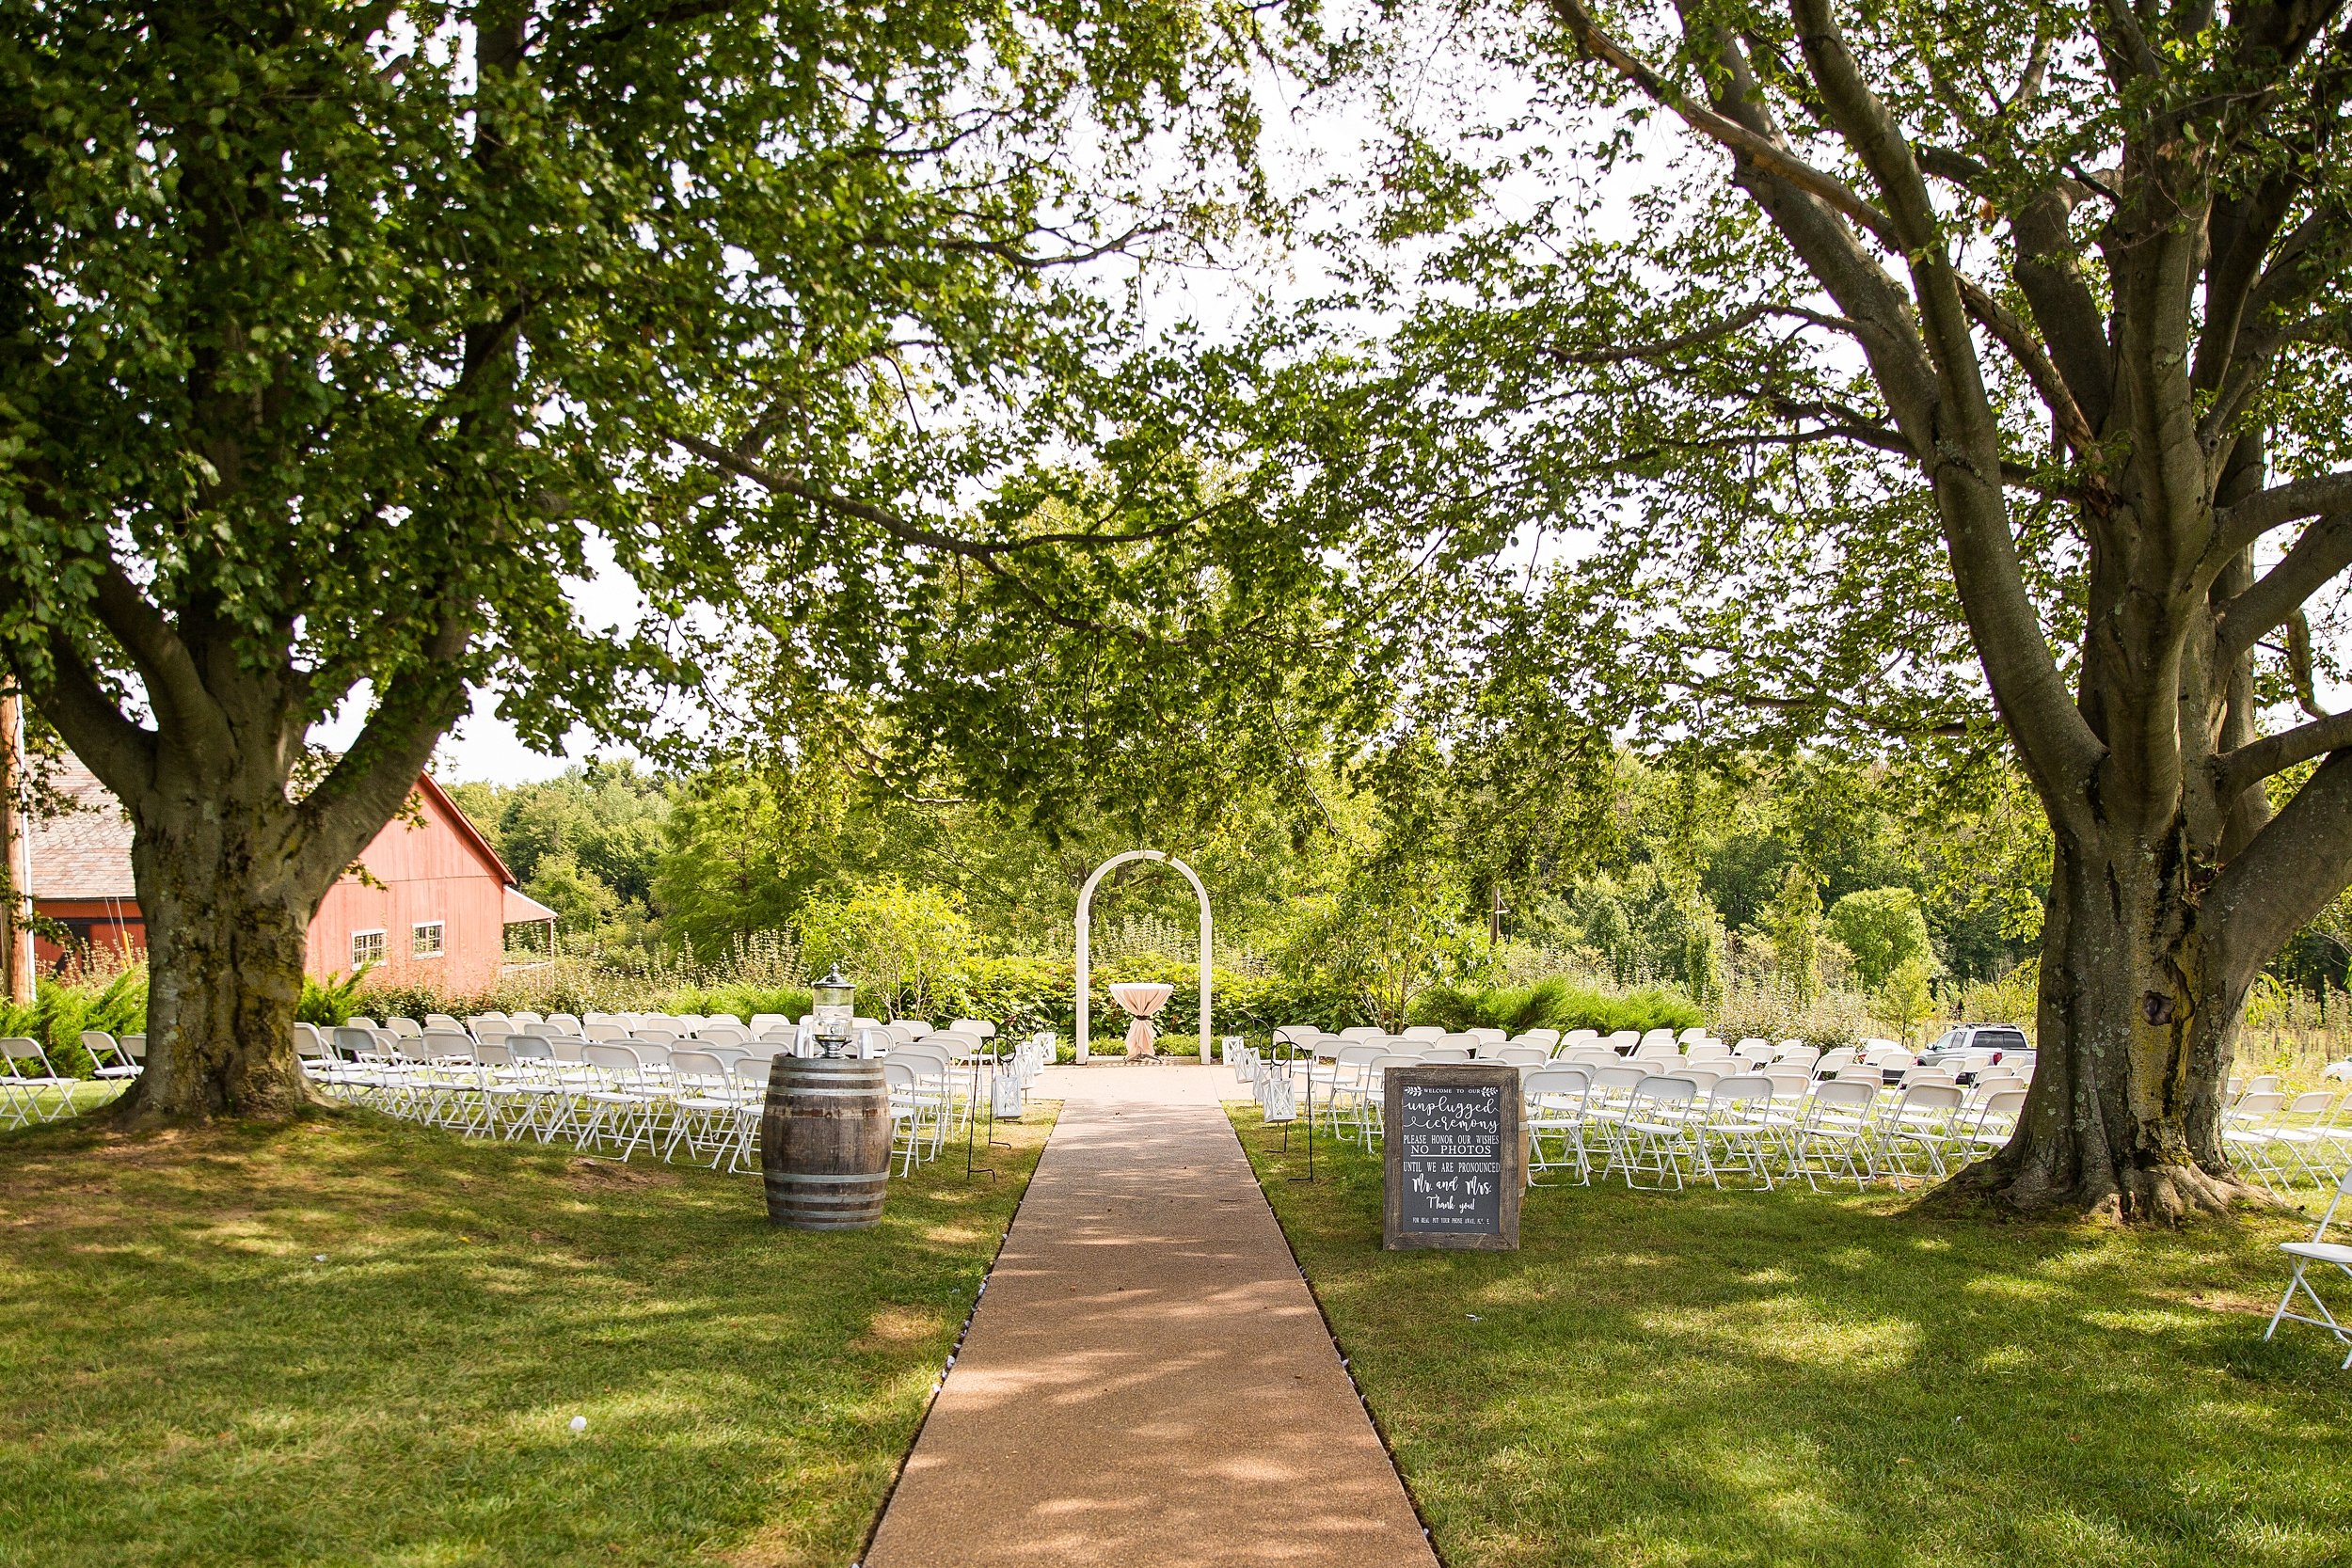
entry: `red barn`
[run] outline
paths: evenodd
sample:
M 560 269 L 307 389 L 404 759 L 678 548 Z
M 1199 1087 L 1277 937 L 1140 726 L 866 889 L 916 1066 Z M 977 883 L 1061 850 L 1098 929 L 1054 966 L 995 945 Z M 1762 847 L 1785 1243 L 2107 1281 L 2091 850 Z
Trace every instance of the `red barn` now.
M 481 832 L 429 775 L 422 775 L 408 813 L 390 821 L 359 858 L 366 876 L 349 875 L 328 891 L 310 928 L 306 970 L 320 979 L 371 965 L 371 977 L 391 984 L 426 984 L 453 993 L 487 990 L 499 977 L 509 924 L 552 925 L 556 913 L 516 891 L 513 876 Z M 80 809 L 30 826 L 31 890 L 36 915 L 56 920 L 80 942 L 124 951 L 145 947 L 145 929 L 130 869 L 131 825 L 119 806 L 96 778 L 75 765 L 56 782 Z M 42 939 L 36 945 L 44 965 L 63 956 L 57 946 Z

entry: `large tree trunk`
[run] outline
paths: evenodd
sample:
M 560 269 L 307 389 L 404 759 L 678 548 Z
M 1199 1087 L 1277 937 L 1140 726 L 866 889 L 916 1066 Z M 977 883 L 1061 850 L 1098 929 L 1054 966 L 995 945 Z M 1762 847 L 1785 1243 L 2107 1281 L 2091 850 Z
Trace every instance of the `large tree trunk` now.
M 292 808 L 246 807 L 194 798 L 164 800 L 151 794 L 135 805 L 134 873 L 148 935 L 150 973 L 148 1066 L 116 1113 L 127 1122 L 188 1121 L 223 1117 L 281 1119 L 327 1102 L 311 1088 L 294 1049 L 292 1025 L 303 985 L 308 928 L 324 890 L 302 874 L 286 849 Z
M 2220 1140 L 2223 1083 L 2235 1047 L 2249 979 L 2233 974 L 2201 927 L 2190 864 L 2174 846 L 2084 841 L 2062 831 L 2057 837 L 2038 1001 L 2038 1066 L 2017 1132 L 2005 1150 L 1967 1171 L 1961 1183 L 2024 1211 L 2074 1210 L 2131 1221 L 2175 1221 L 2194 1212 L 2222 1211 L 2249 1191 L 2232 1174 Z

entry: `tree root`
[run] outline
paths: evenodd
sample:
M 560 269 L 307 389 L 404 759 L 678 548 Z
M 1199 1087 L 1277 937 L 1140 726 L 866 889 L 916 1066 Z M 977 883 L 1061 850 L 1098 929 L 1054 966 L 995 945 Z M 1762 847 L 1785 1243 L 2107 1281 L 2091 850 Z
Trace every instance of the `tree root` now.
M 2018 1215 L 2053 1218 L 2073 1217 L 2113 1224 L 2178 1226 L 2197 1218 L 2230 1215 L 2247 1207 L 2276 1207 L 2276 1200 L 2231 1173 L 2217 1175 L 2191 1163 L 2117 1167 L 2106 1166 L 2057 1176 L 2005 1151 L 1963 1169 L 1937 1189 L 1937 1196 L 1964 1202 L 1972 1199 Z
M 347 1114 L 348 1106 L 321 1093 L 303 1074 L 290 1082 L 272 1085 L 274 1092 L 231 1105 L 184 1104 L 165 1105 L 144 1091 L 143 1079 L 93 1117 L 95 1121 L 112 1131 L 132 1133 L 226 1120 L 254 1123 L 286 1123 Z

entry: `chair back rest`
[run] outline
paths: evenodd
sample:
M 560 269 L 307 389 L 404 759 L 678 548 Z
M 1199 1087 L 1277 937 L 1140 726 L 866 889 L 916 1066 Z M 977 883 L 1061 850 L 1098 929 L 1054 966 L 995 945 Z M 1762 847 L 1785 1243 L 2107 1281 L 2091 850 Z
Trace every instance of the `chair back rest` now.
M 580 1045 L 580 1062 L 601 1070 L 636 1076 L 642 1069 L 642 1061 L 636 1050 L 628 1045 L 606 1042 L 583 1041 Z
M 0 1037 L 0 1060 L 7 1064 L 8 1073 L 13 1076 L 56 1076 L 50 1071 L 45 1052 L 38 1041 L 28 1037 Z M 38 1074 L 22 1073 L 17 1064 L 26 1061 L 39 1062 L 40 1070 Z
M 1583 1069 L 1547 1066 L 1538 1068 L 1523 1076 L 1522 1090 L 1527 1096 L 1554 1095 L 1582 1097 L 1592 1085 L 1592 1075 Z
M 374 1031 L 363 1026 L 346 1024 L 334 1029 L 334 1041 L 338 1050 L 349 1056 L 377 1053 L 378 1040 Z
M 1921 1111 L 1948 1114 L 1959 1109 L 1966 1097 L 1957 1085 L 1947 1082 L 1914 1082 L 1903 1086 L 1898 1104 L 1898 1115 L 1907 1111 Z
M 542 1041 L 548 1048 L 552 1059 L 563 1062 L 584 1063 L 583 1049 L 587 1042 L 580 1037 L 559 1037 L 551 1038 L 546 1038 Z
M 142 1033 L 120 1036 L 119 1044 L 124 1053 L 133 1061 L 144 1063 L 147 1053 L 147 1036 Z
M 1546 1062 L 1549 1058 L 1545 1048 L 1538 1044 L 1522 1045 L 1498 1045 L 1483 1047 L 1480 1053 L 1480 1060 L 1518 1065 L 1534 1065 Z
M 1422 1065 L 1422 1059 L 1419 1054 L 1384 1050 L 1384 1053 L 1373 1058 L 1369 1066 L 1374 1073 L 1378 1074 L 1393 1069 L 1417 1067 Z
M 995 1023 L 980 1020 L 959 1018 L 952 1021 L 947 1027 L 949 1031 L 974 1036 L 982 1039 L 993 1038 L 997 1032 Z
M 2285 1104 L 2286 1097 L 2279 1091 L 2250 1091 L 2242 1096 L 2232 1111 L 2234 1116 L 2243 1119 L 2266 1118 L 2277 1115 Z
M 1506 1042 L 1515 1045 L 1530 1045 L 1543 1047 L 1548 1053 L 1562 1041 L 1561 1031 L 1547 1028 L 1525 1030 Z
M 435 1030 L 425 1032 L 420 1037 L 419 1045 L 428 1056 L 445 1056 L 463 1059 L 472 1054 L 477 1043 L 462 1031 L 448 1031 Z
M 464 1027 L 457 1019 L 445 1013 L 428 1012 L 422 1021 L 427 1029 L 438 1029 L 458 1030 Z
M 1703 1091 L 1710 1089 L 1724 1075 L 1708 1068 L 1692 1068 L 1686 1066 L 1670 1069 L 1672 1076 L 1692 1083 L 1695 1088 Z
M 495 1048 L 505 1052 L 510 1062 L 533 1061 L 552 1061 L 556 1058 L 550 1042 L 535 1037 L 511 1036 L 499 1042 L 483 1042 L 481 1049 L 487 1050 Z
M 1763 1075 L 1772 1085 L 1774 1097 L 1802 1099 L 1813 1081 L 1805 1071 L 1773 1070 Z
M 1829 1113 L 1858 1114 L 1871 1105 L 1880 1093 L 1880 1085 L 1866 1079 L 1839 1078 L 1820 1083 L 1814 1092 L 1814 1116 L 1818 1119 Z
M 1637 1109 L 1669 1110 L 1686 1106 L 1697 1097 L 1697 1085 L 1687 1078 L 1679 1076 L 1646 1075 L 1634 1086 L 1633 1101 Z
M 1504 1044 L 1508 1038 L 1508 1033 L 1505 1029 L 1487 1027 L 1474 1027 L 1462 1032 L 1473 1043 L 1481 1046 Z
M 886 1087 L 913 1089 L 917 1086 L 918 1077 L 914 1066 L 906 1061 L 898 1059 L 894 1056 L 883 1059 L 883 1074 Z
M 2334 1104 L 2337 1097 L 2332 1090 L 2310 1090 L 2295 1095 L 2285 1107 L 2286 1115 L 2297 1117 L 2323 1117 Z
M 1984 1118 L 2012 1117 L 2022 1113 L 2027 1093 L 2022 1088 L 2001 1090 L 1985 1097 L 1981 1102 L 1979 1116 Z
M 1563 1043 L 1573 1044 L 1595 1043 L 1601 1039 L 1600 1031 L 1588 1027 L 1569 1030 L 1563 1037 Z
M 1351 1043 L 1341 1047 L 1336 1053 L 1335 1060 L 1342 1065 L 1363 1067 L 1389 1053 L 1386 1044 L 1378 1041 Z
M 545 1022 L 543 1016 L 536 1011 L 526 1009 L 516 1009 L 506 1015 L 511 1022 L 517 1025 Z
M 421 1039 L 424 1032 L 422 1025 L 414 1019 L 395 1016 L 384 1020 L 384 1029 L 397 1037 L 409 1039 Z
M 1820 1060 L 1821 1053 L 1819 1048 L 1802 1041 L 1789 1040 L 1781 1042 L 1774 1058 L 1776 1062 L 1810 1068 Z
M 1618 1065 L 1602 1067 L 1592 1073 L 1591 1084 L 1594 1088 L 1610 1091 L 1633 1088 L 1650 1076 L 1646 1069 L 1637 1066 Z
M 1468 1063 L 1471 1059 L 1468 1049 L 1456 1046 L 1435 1045 L 1425 1048 L 1420 1053 L 1420 1060 L 1425 1064 Z
M 755 1013 L 749 1021 L 748 1028 L 755 1035 L 774 1026 L 789 1024 L 791 1021 L 783 1015 L 771 1013 Z
M 1722 1078 L 1713 1084 L 1709 1092 L 1710 1105 L 1720 1109 L 1768 1101 L 1774 1096 L 1775 1086 L 1772 1079 L 1762 1074 L 1747 1074 Z
M 898 1046 L 884 1060 L 899 1060 L 923 1076 L 936 1077 L 945 1076 L 950 1068 L 953 1059 L 950 1052 L 928 1040 Z
M 473 1058 L 480 1064 L 486 1067 L 503 1067 L 512 1066 L 516 1060 L 512 1048 L 502 1041 L 477 1042 L 472 1048 Z
M 2246 1085 L 2246 1092 L 2249 1094 L 2273 1092 L 2278 1090 L 2280 1080 L 2278 1074 L 2262 1074 L 2251 1079 Z
M 695 1034 L 696 1040 L 706 1043 L 739 1045 L 749 1043 L 750 1033 L 739 1024 L 710 1022 L 704 1024 Z
M 729 1077 L 728 1065 L 713 1053 L 704 1051 L 681 1048 L 673 1050 L 670 1054 L 670 1063 L 675 1072 L 684 1077 L 719 1081 Z

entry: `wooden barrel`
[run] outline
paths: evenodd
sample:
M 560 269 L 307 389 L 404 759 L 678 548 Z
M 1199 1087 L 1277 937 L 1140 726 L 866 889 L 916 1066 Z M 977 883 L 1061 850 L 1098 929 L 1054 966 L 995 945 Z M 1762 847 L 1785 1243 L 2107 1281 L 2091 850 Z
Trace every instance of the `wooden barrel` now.
M 769 1217 L 772 1225 L 818 1229 L 859 1228 L 874 1226 L 882 1213 L 892 1145 L 892 1125 L 882 1061 L 777 1056 L 772 1061 L 761 1129 L 761 1153 Z

